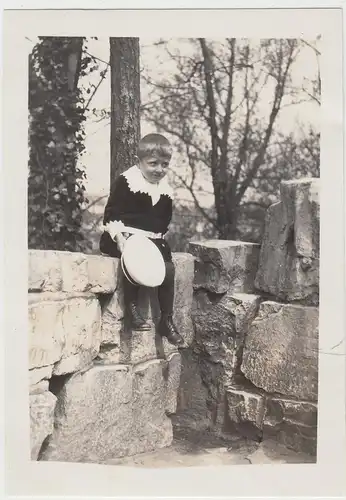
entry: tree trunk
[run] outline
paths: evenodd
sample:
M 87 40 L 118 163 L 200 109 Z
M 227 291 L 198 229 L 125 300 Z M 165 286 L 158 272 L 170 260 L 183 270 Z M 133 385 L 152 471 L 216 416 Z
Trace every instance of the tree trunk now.
M 135 163 L 135 157 L 140 136 L 140 89 L 139 38 L 110 38 L 111 91 L 111 167 L 110 171 L 111 181 L 111 186 L 117 176 Z
M 217 224 L 219 229 L 218 233 L 219 238 L 227 240 L 233 240 L 237 239 L 238 235 L 237 224 L 237 211 L 236 207 L 230 205 L 230 200 L 224 199 L 224 197 L 214 199 L 216 203 L 217 219 Z

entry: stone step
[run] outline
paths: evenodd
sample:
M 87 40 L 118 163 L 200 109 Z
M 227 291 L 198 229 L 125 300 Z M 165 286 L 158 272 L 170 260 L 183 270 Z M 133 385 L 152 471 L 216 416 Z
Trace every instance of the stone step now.
M 73 374 L 65 383 L 57 395 L 55 414 L 54 430 L 47 447 L 42 453 L 42 460 L 73 462 L 88 462 L 101 463 L 112 458 L 132 455 L 153 450 L 170 445 L 173 438 L 171 421 L 166 414 L 175 411 L 177 387 L 177 381 L 179 377 L 180 363 L 179 355 L 175 354 L 167 363 L 162 360 L 154 360 L 134 366 L 124 365 L 95 366 L 83 373 Z
M 224 293 L 228 291 L 250 293 L 254 291 L 254 282 L 257 270 L 260 246 L 258 244 L 228 240 L 207 240 L 198 242 L 191 242 L 189 246 L 189 252 L 196 258 L 194 287 L 197 289 L 202 288 L 215 293 Z

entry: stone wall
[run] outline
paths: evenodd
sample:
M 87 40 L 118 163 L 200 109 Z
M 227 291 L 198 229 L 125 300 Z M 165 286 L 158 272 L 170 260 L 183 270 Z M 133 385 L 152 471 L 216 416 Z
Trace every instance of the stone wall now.
M 190 243 L 190 254 L 176 254 L 175 321 L 186 343 L 179 351 L 155 334 L 158 312 L 156 291 L 144 292 L 141 297 L 142 310 L 152 323 L 151 331 L 142 333 L 129 331 L 124 312 L 118 259 L 76 253 L 33 250 L 29 252 L 29 364 L 31 433 L 31 456 L 33 460 L 51 460 L 101 463 L 110 459 L 145 452 L 170 445 L 173 439 L 172 421 L 203 430 L 210 429 L 226 436 L 239 433 L 248 438 L 260 440 L 270 437 L 297 451 L 316 453 L 318 362 L 319 239 L 319 203 L 317 178 L 282 183 L 281 201 L 268 209 L 264 238 L 261 246 L 244 242 L 214 240 Z
M 183 364 L 179 394 L 178 415 L 188 425 L 200 428 L 209 428 L 224 434 L 237 431 L 249 438 L 260 440 L 267 437 L 273 437 L 290 448 L 315 454 L 317 429 L 319 248 L 319 179 L 305 179 L 298 181 L 282 182 L 281 201 L 271 206 L 267 214 L 264 238 L 261 245 L 230 241 L 209 241 L 190 244 L 190 251 L 196 258 L 193 315 L 195 338 L 190 347 L 181 351 Z
M 100 463 L 108 459 L 145 452 L 170 445 L 172 438 L 172 425 L 170 415 L 176 411 L 181 362 L 179 351 L 155 334 L 155 327 L 158 317 L 158 306 L 155 291 L 142 294 L 141 305 L 143 312 L 152 322 L 152 330 L 142 333 L 130 331 L 124 319 L 121 276 L 118 270 L 118 259 L 76 253 L 33 250 L 29 252 L 29 367 L 31 434 L 31 459 L 36 460 L 50 460 Z M 176 275 L 175 320 L 188 347 L 194 337 L 191 316 L 194 264 L 190 254 L 175 254 Z

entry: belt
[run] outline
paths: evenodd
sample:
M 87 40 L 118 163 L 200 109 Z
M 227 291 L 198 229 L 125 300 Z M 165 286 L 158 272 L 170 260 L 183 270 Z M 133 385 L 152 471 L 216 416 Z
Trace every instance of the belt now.
M 124 231 L 125 232 L 132 234 L 137 234 L 145 236 L 148 238 L 153 239 L 163 239 L 164 237 L 164 233 L 155 233 L 148 231 L 130 227 L 125 226 Z

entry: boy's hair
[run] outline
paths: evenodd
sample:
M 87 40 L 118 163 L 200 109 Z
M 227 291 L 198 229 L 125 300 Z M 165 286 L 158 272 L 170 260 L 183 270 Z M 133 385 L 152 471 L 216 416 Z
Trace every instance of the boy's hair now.
M 167 138 L 160 134 L 153 133 L 145 136 L 141 139 L 138 145 L 137 155 L 139 159 L 142 159 L 152 155 L 156 155 L 171 159 L 172 155 L 172 148 L 170 143 Z

